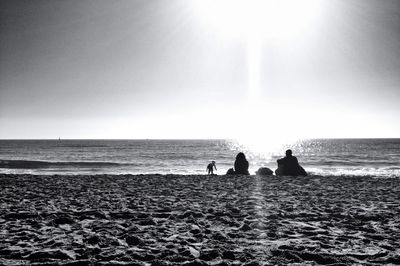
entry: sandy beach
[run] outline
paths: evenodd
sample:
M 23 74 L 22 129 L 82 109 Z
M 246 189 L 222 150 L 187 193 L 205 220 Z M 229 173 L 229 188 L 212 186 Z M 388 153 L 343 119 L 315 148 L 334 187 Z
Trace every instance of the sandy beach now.
M 298 265 L 334 264 L 338 265 L 361 264 L 365 265 L 388 264 L 400 264 L 400 179 L 389 179 L 366 177 L 328 177 L 220 176 L 134 175 L 60 176 L 0 175 L 0 264 L 9 265 L 31 264 L 50 265 L 92 265 L 96 264 L 119 265 Z

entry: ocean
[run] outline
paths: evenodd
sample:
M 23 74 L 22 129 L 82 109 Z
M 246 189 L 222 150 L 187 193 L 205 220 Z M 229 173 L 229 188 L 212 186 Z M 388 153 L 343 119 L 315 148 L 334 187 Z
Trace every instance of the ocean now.
M 315 139 L 299 141 L 282 145 L 278 148 L 256 152 L 234 140 L 0 140 L 0 173 L 25 174 L 206 174 L 206 165 L 212 160 L 216 161 L 217 169 L 216 174 L 225 174 L 228 169 L 232 167 L 237 153 L 243 151 L 250 163 L 250 173 L 253 174 L 260 167 L 268 167 L 275 171 L 277 159 L 283 156 L 286 149 L 291 148 L 301 164 L 310 174 L 326 176 L 333 175 L 391 177 L 400 177 L 400 139 Z

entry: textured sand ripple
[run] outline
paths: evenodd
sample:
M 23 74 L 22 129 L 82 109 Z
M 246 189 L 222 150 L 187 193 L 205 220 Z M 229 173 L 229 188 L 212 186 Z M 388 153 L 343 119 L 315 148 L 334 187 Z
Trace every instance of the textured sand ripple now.
M 350 177 L 294 177 L 224 176 L 169 176 L 154 175 L 132 176 L 54 176 L 0 175 L 0 264 L 32 264 L 89 265 L 93 264 L 134 265 L 240 265 L 311 264 L 400 264 L 400 180 Z

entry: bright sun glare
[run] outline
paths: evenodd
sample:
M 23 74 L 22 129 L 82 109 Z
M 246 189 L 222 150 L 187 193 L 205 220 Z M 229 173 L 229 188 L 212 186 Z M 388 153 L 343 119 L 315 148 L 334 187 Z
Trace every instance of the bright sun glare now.
M 267 148 L 271 152 L 280 148 L 282 144 L 294 141 L 296 137 L 288 134 L 289 130 L 279 126 L 281 121 L 272 119 L 268 122 L 263 122 L 275 112 L 266 103 L 269 99 L 263 99 L 263 105 L 259 100 L 261 91 L 270 89 L 267 84 L 260 85 L 263 46 L 267 44 L 270 49 L 278 48 L 282 43 L 288 48 L 288 44 L 299 45 L 296 41 L 300 39 L 316 25 L 321 16 L 321 0 L 194 0 L 195 8 L 201 20 L 207 27 L 217 32 L 221 36 L 226 38 L 243 40 L 246 44 L 247 80 L 247 105 L 244 119 L 246 119 L 251 128 L 238 129 L 238 141 L 255 152 L 260 153 Z
M 218 30 L 221 34 L 225 34 L 233 36 L 238 34 L 246 38 L 250 38 L 256 36 L 268 41 L 287 41 L 297 35 L 301 34 L 309 27 L 316 22 L 321 13 L 321 0 L 194 0 L 195 8 L 202 20 L 211 27 Z

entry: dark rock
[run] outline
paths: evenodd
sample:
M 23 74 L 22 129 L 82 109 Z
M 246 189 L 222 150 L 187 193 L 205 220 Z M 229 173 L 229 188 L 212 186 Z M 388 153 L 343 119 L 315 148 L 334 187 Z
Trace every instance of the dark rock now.
M 256 175 L 265 176 L 273 175 L 273 171 L 270 169 L 266 167 L 262 167 L 260 168 L 256 171 Z
M 228 170 L 226 174 L 227 175 L 235 175 L 235 172 L 233 168 L 232 168 L 228 169 Z

